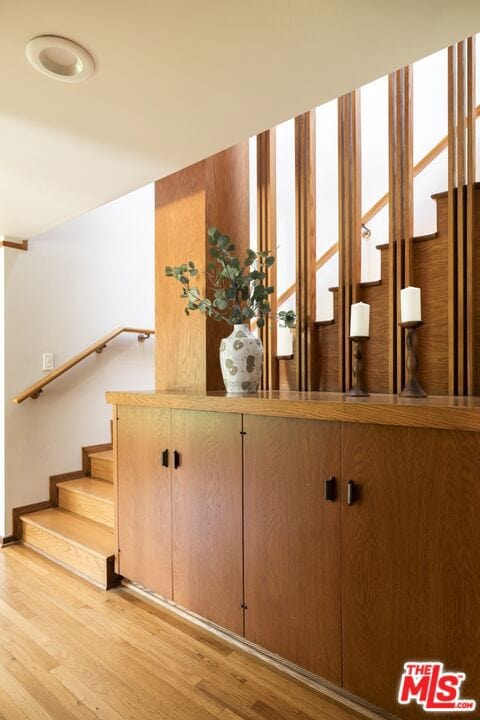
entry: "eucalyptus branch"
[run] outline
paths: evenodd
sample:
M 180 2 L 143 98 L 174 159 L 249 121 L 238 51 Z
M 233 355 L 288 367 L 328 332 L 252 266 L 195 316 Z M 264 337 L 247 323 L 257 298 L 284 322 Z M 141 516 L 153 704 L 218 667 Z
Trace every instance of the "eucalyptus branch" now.
M 231 325 L 245 323 L 255 318 L 259 327 L 263 327 L 267 318 L 272 316 L 271 305 L 268 298 L 274 291 L 274 287 L 266 284 L 268 268 L 274 264 L 276 258 L 269 250 L 258 252 L 248 248 L 243 263 L 234 255 L 235 247 L 228 236 L 222 234 L 217 228 L 211 227 L 208 232 L 212 261 L 208 266 L 206 275 L 213 295 L 213 300 L 201 296 L 199 289 L 191 286 L 190 280 L 200 273 L 192 260 L 177 267 L 166 266 L 165 271 L 166 276 L 175 278 L 182 286 L 181 298 L 186 300 L 185 312 L 187 315 L 197 310 L 217 321 L 224 320 Z M 295 323 L 295 311 L 280 311 L 274 318 L 283 322 L 283 327 L 293 327 Z

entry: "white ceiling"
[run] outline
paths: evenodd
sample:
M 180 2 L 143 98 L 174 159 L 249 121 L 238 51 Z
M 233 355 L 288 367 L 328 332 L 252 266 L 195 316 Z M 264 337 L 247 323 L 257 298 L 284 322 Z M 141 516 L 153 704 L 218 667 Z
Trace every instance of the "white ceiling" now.
M 0 235 L 29 237 L 226 147 L 475 32 L 480 30 L 480 2 L 473 0 L 188 0 L 0 0 Z M 26 62 L 25 47 L 31 37 L 41 34 L 63 35 L 84 45 L 95 57 L 97 73 L 83 85 L 59 83 L 39 74 Z

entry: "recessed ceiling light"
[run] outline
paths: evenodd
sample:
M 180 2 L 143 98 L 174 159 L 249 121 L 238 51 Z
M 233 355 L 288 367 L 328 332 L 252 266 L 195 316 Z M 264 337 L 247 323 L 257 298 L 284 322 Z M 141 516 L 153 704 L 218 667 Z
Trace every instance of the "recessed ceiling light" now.
M 93 59 L 86 49 L 74 42 L 66 38 L 49 35 L 45 35 L 32 38 L 26 48 L 26 55 L 28 60 L 35 69 L 51 78 L 65 82 L 75 83 L 86 80 L 93 74 L 95 67 Z

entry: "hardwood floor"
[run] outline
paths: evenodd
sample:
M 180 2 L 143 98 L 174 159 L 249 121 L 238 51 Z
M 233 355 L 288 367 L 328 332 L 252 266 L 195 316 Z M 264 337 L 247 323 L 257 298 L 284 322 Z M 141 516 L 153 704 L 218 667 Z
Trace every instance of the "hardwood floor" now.
M 363 717 L 172 613 L 133 595 L 123 588 L 104 592 L 18 544 L 0 550 L 0 720 L 59 720 L 100 718 L 106 720 L 210 720 L 346 720 Z

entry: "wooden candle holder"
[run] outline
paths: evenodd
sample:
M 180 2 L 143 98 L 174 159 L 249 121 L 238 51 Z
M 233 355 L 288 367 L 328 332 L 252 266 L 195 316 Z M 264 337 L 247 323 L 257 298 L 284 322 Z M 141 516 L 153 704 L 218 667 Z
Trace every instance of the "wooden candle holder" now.
M 405 386 L 399 394 L 402 397 L 418 398 L 427 397 L 427 393 L 423 389 L 420 384 L 417 377 L 418 365 L 418 360 L 416 352 L 417 342 L 417 329 L 424 324 L 422 321 L 414 321 L 410 322 L 402 322 L 398 324 L 406 331 L 405 337 L 406 351 L 406 370 L 407 376 Z
M 353 363 L 352 367 L 353 383 L 351 388 L 346 394 L 353 397 L 365 397 L 370 395 L 364 388 L 362 379 L 363 357 L 362 341 L 366 341 L 370 337 L 363 337 L 351 336 L 350 338 L 352 345 Z

